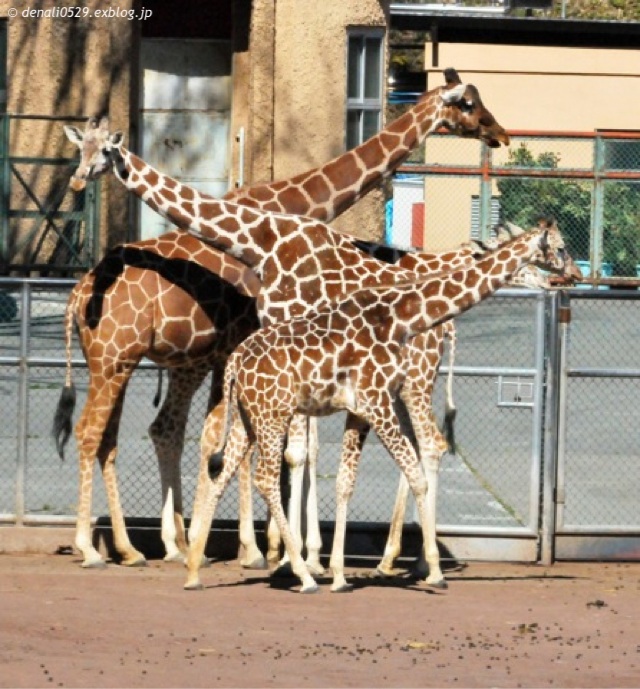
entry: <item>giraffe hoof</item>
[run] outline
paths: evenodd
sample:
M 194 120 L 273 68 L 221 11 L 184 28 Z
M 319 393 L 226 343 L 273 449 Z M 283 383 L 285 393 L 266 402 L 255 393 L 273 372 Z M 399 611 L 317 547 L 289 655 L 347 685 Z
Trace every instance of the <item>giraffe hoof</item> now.
M 204 588 L 203 584 L 199 581 L 198 581 L 194 583 L 186 583 L 183 588 L 187 591 L 199 591 L 204 590 Z
M 320 588 L 317 583 L 312 584 L 314 585 L 304 586 L 300 589 L 300 593 L 303 594 L 313 594 L 318 593 L 320 592 Z
M 107 563 L 103 560 L 93 560 L 87 561 L 82 562 L 81 567 L 87 569 L 93 569 L 98 570 L 107 569 Z
M 251 561 L 243 561 L 239 562 L 244 569 L 255 570 L 264 570 L 268 569 L 268 563 L 264 557 L 261 556 Z
M 178 552 L 172 554 L 168 554 L 162 559 L 166 562 L 170 562 L 171 563 L 175 562 L 183 564 L 185 563 L 186 557 L 184 554 L 178 551 Z
M 325 574 L 325 568 L 318 562 L 312 562 L 306 561 L 306 565 L 311 574 L 315 576 L 321 576 Z
M 379 564 L 375 570 L 375 576 L 382 578 L 389 578 L 394 576 L 393 570 Z
M 332 586 L 330 590 L 333 593 L 349 593 L 353 592 L 354 588 L 353 584 L 345 583 L 335 587 Z
M 140 568 L 148 566 L 147 560 L 142 556 L 139 557 L 132 560 L 123 560 L 120 565 L 130 568 Z
M 440 590 L 444 590 L 448 589 L 448 584 L 445 578 L 437 581 L 433 582 L 426 580 L 425 585 L 430 588 Z

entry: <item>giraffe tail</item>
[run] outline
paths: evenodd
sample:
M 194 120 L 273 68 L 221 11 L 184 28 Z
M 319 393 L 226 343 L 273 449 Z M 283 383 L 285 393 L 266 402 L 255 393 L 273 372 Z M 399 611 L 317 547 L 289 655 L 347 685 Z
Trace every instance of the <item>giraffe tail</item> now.
M 156 393 L 153 399 L 153 406 L 157 408 L 162 398 L 163 378 L 163 369 L 158 367 L 158 382 L 157 386 Z
M 235 384 L 239 355 L 236 350 L 228 359 L 225 367 L 222 398 L 212 412 L 216 438 L 216 446 L 209 459 L 208 466 L 208 472 L 211 479 L 215 479 L 223 470 L 225 449 L 234 409 L 237 407 L 237 393 Z
M 445 413 L 443 425 L 443 430 L 444 436 L 449 448 L 449 452 L 455 454 L 456 450 L 455 433 L 455 420 L 457 411 L 455 405 L 453 397 L 453 373 L 455 356 L 456 340 L 456 331 L 454 321 L 450 320 L 447 324 L 446 334 L 449 340 L 450 344 L 449 366 L 446 383 L 445 406 Z
M 62 389 L 59 401 L 54 415 L 52 432 L 60 459 L 64 460 L 64 450 L 72 431 L 72 419 L 76 401 L 76 390 L 72 380 L 72 335 L 74 315 L 78 292 L 76 287 L 71 293 L 66 307 L 64 321 L 66 364 L 65 383 Z

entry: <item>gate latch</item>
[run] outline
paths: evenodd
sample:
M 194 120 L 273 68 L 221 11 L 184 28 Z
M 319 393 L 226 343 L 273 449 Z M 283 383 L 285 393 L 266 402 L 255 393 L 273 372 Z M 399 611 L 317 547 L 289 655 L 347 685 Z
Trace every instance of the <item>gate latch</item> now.
M 534 407 L 534 381 L 530 378 L 512 377 L 498 376 L 498 407 Z

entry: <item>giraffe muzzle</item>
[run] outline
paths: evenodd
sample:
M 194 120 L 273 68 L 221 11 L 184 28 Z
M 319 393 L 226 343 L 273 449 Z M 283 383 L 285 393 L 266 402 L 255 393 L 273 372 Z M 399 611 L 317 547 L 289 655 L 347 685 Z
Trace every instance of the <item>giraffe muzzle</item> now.
M 69 185 L 72 190 L 76 192 L 82 191 L 86 186 L 86 179 L 78 176 L 74 174 L 71 176 Z

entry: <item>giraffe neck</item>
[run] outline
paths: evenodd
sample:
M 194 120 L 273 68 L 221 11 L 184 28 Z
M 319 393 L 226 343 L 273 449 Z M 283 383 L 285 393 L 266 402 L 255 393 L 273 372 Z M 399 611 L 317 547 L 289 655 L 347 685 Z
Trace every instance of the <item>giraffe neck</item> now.
M 112 164 L 116 175 L 125 187 L 182 230 L 186 230 L 254 270 L 262 285 L 258 307 L 261 317 L 265 320 L 296 317 L 354 291 L 378 284 L 390 285 L 413 278 L 407 266 L 393 266 L 366 255 L 355 246 L 352 239 L 333 230 L 321 222 L 296 216 L 266 212 L 214 199 L 156 170 L 122 145 L 112 150 Z M 433 254 L 429 254 L 429 260 L 433 270 L 440 270 L 441 264 Z M 446 267 L 450 269 L 456 265 L 448 262 Z
M 455 316 L 469 309 L 498 290 L 517 271 L 530 260 L 539 248 L 540 237 L 543 230 L 535 230 L 509 242 L 473 264 L 444 275 L 411 282 L 391 288 L 365 290 L 340 305 L 339 309 L 353 313 L 370 308 L 375 315 L 373 319 L 392 337 L 405 339 L 426 331 L 439 322 Z
M 159 171 L 121 145 L 111 151 L 111 161 L 115 175 L 127 189 L 143 201 L 156 212 L 182 230 L 192 232 L 221 251 L 236 258 L 247 267 L 255 269 L 260 278 L 259 269 L 280 233 L 290 232 L 298 224 L 293 216 L 276 216 L 215 198 L 202 193 Z
M 417 104 L 385 128 L 362 144 L 325 164 L 287 180 L 256 186 L 249 189 L 241 189 L 226 196 L 229 200 L 239 201 L 261 209 L 305 215 L 329 222 L 349 208 L 394 172 L 420 143 L 441 124 L 442 101 L 440 97 L 442 86 L 424 94 Z

